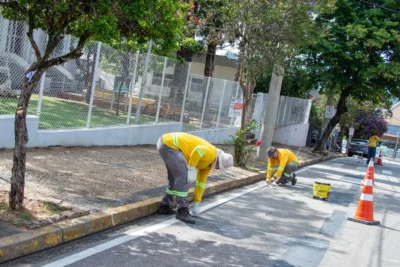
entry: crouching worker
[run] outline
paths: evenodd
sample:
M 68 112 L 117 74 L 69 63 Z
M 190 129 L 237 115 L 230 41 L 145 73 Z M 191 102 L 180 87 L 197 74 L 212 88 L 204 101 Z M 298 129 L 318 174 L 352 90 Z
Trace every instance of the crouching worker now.
M 300 162 L 297 157 L 294 153 L 287 149 L 277 149 L 274 147 L 269 147 L 267 150 L 268 158 L 269 156 L 267 171 L 266 183 L 269 184 L 273 183 L 274 181 L 279 185 L 284 185 L 290 181 L 294 186 L 297 181 L 295 171 L 299 169 L 300 165 Z M 274 176 L 271 176 L 275 165 L 279 166 L 276 172 L 275 172 Z
M 210 172 L 213 168 L 223 170 L 233 166 L 233 156 L 225 153 L 202 138 L 185 133 L 169 133 L 163 135 L 158 141 L 157 148 L 166 165 L 168 173 L 168 180 L 169 182 L 166 194 L 160 203 L 159 214 L 173 214 L 173 198 L 176 197 L 176 201 L 178 208 L 176 218 L 186 223 L 196 223 L 189 211 L 187 198 L 189 186 L 192 182 L 196 181 L 194 197 L 195 204 L 194 206 L 193 215 L 199 212 L 199 205 L 206 185 L 206 181 Z

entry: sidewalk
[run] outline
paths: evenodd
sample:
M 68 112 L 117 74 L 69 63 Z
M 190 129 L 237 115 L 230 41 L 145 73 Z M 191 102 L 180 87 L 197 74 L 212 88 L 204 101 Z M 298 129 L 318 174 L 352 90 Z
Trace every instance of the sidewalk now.
M 167 173 L 163 162 L 157 151 L 155 146 L 134 146 L 132 147 L 114 147 L 66 148 L 58 147 L 38 149 L 29 149 L 27 155 L 27 167 L 25 197 L 31 199 L 39 199 L 67 206 L 73 206 L 92 214 L 84 217 L 56 224 L 64 231 L 53 243 L 26 250 L 23 255 L 49 247 L 68 241 L 65 237 L 65 225 L 71 228 L 76 224 L 82 224 L 82 221 L 89 222 L 101 218 L 102 222 L 93 229 L 92 224 L 85 233 L 75 234 L 70 240 L 98 231 L 103 230 L 116 225 L 114 216 L 111 224 L 105 223 L 101 214 L 124 210 L 124 212 L 135 210 L 145 207 L 145 213 L 137 212 L 133 219 L 143 217 L 154 213 L 160 197 L 164 195 L 167 184 Z M 208 180 L 205 195 L 207 195 L 264 179 L 266 164 L 252 160 L 247 170 L 234 167 L 222 174 L 213 171 Z M 8 248 L 27 233 L 30 237 L 42 234 L 45 228 L 55 231 L 62 231 L 54 226 L 50 226 L 35 230 L 24 230 L 0 222 L 0 244 L 8 244 Z M 10 184 L 6 181 L 11 177 L 12 150 L 1 150 L 0 156 L 0 190 L 9 190 Z M 303 166 L 321 161 L 327 158 L 312 153 L 310 148 L 291 147 L 275 144 L 280 148 L 288 148 L 297 154 Z M 226 152 L 233 153 L 233 147 L 226 145 L 220 145 Z M 0 263 L 5 250 L 0 246 Z M 120 223 L 129 221 L 125 214 Z M 331 153 L 331 156 L 335 157 L 340 155 Z M 7 256 L 12 258 L 15 254 Z

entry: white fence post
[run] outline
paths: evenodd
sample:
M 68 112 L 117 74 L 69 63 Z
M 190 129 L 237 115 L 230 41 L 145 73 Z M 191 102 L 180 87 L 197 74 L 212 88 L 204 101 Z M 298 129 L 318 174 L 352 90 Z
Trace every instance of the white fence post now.
M 93 104 L 95 89 L 95 85 L 97 78 L 98 72 L 99 58 L 101 50 L 101 42 L 98 42 L 97 45 L 97 52 L 95 61 L 95 65 L 94 70 L 92 83 L 91 88 L 91 93 L 89 106 L 88 115 L 87 121 L 86 128 L 89 128 L 90 126 L 91 116 L 92 112 Z
M 164 62 L 163 68 L 163 72 L 162 76 L 160 92 L 159 97 L 157 110 L 156 119 L 156 123 L 160 122 L 159 121 L 159 115 L 161 106 L 162 94 L 163 96 L 164 82 L 166 69 L 167 61 L 167 57 L 165 57 Z
M 38 100 L 36 115 L 39 117 L 40 117 L 41 109 L 42 105 L 42 101 L 44 89 L 45 82 L 46 76 L 46 71 L 42 76 L 41 78 L 40 85 Z
M 191 67 L 191 62 L 188 63 L 188 68 L 186 81 L 184 95 L 182 104 L 181 113 L 180 122 L 183 122 L 184 114 L 184 109 L 186 101 L 188 88 L 189 79 L 190 75 Z
M 239 91 L 239 83 L 238 81 L 237 85 L 235 97 L 235 101 L 237 99 Z M 232 117 L 231 119 L 230 126 L 232 126 L 235 118 L 236 121 L 236 118 Z
M 226 87 L 226 82 L 228 81 L 224 80 L 224 84 L 222 93 L 219 107 L 218 116 L 216 126 L 216 128 L 219 128 L 220 116 L 221 116 L 222 106 L 224 98 L 225 91 Z
M 152 46 L 152 40 L 150 40 L 148 45 L 148 49 L 146 57 L 146 59 L 143 72 L 141 85 L 139 95 L 138 103 L 135 115 L 135 124 L 138 124 L 139 122 L 140 113 L 141 109 L 143 94 L 143 88 L 147 81 L 147 72 L 151 54 Z
M 308 102 L 307 107 L 305 113 L 304 122 L 302 123 L 307 124 L 309 121 L 310 113 L 312 105 L 312 100 L 307 100 Z
M 202 129 L 202 127 L 205 111 L 207 105 L 207 101 L 209 89 L 211 78 L 212 77 L 207 77 L 210 79 L 208 79 L 206 91 L 204 103 L 201 117 L 200 125 L 199 129 Z
M 131 84 L 130 97 L 129 102 L 129 106 L 127 118 L 126 124 L 129 125 L 130 121 L 131 112 L 132 106 L 133 96 L 133 92 L 136 84 L 137 68 L 139 61 L 139 50 L 138 50 L 135 55 L 135 64 L 134 71 Z

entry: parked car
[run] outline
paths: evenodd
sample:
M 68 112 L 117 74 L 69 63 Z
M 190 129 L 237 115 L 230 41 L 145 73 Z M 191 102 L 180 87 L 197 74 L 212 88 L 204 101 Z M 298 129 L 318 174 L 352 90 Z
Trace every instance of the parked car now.
M 369 142 L 368 140 L 360 139 L 353 139 L 350 143 L 348 147 L 348 156 L 350 157 L 353 155 L 358 155 L 359 152 L 357 151 L 361 151 L 364 157 L 367 157 L 368 155 L 368 146 Z

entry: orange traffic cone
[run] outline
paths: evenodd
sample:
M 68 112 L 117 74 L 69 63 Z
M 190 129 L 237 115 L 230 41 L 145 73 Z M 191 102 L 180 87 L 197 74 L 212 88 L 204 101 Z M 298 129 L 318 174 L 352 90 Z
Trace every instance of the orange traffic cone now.
M 382 157 L 382 150 L 381 150 L 378 157 L 377 165 L 383 166 Z
M 366 224 L 371 225 L 378 225 L 381 223 L 378 221 L 374 221 L 373 206 L 373 181 L 370 176 L 369 177 L 366 173 L 366 178 L 359 201 L 357 210 L 353 218 L 347 217 L 348 220 Z
M 365 184 L 365 183 L 368 178 L 372 180 L 373 187 L 374 185 L 375 187 L 374 176 L 374 158 L 371 158 L 370 162 L 367 169 L 366 173 L 362 182 L 360 183 L 364 184 Z

